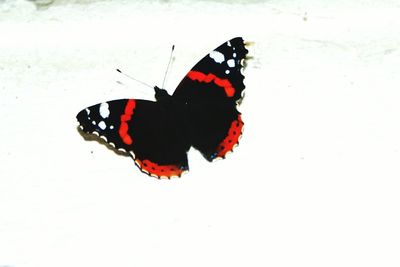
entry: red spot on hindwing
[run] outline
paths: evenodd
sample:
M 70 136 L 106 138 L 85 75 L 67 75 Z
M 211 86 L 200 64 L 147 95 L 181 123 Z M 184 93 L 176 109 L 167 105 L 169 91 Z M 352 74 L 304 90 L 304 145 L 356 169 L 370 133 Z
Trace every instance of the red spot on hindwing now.
M 235 89 L 232 85 L 228 79 L 222 79 L 218 77 L 211 73 L 207 74 L 197 71 L 193 71 L 192 69 L 187 75 L 188 78 L 192 80 L 201 82 L 210 83 L 212 82 L 218 86 L 224 89 L 227 96 L 229 97 L 233 97 L 235 93 Z
M 128 123 L 132 118 L 132 116 L 136 107 L 136 101 L 132 99 L 129 99 L 126 104 L 124 112 L 125 113 L 120 116 L 121 121 L 119 130 L 119 134 L 123 142 L 128 145 L 131 145 L 133 141 L 131 137 L 128 132 L 129 126 L 128 127 Z
M 237 144 L 238 144 L 239 138 L 241 136 L 242 130 L 244 124 L 241 118 L 241 116 L 239 113 L 237 120 L 234 120 L 231 124 L 230 128 L 229 128 L 227 137 L 221 142 L 217 148 L 217 157 L 223 157 L 225 156 L 227 152 L 232 151 L 233 147 Z
M 175 165 L 160 165 L 151 161 L 146 159 L 142 160 L 136 159 L 136 162 L 142 170 L 150 174 L 151 175 L 158 176 L 156 177 L 161 178 L 163 176 L 170 178 L 172 176 L 181 176 L 181 174 L 185 171 Z

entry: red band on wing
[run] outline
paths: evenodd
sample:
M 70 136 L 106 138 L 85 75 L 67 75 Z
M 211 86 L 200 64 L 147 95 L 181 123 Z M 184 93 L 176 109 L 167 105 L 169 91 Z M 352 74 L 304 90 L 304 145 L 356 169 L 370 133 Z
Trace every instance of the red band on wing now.
M 177 166 L 175 165 L 159 165 L 146 159 L 141 161 L 137 159 L 136 161 L 140 168 L 145 171 L 160 178 L 162 176 L 170 177 L 173 176 L 181 176 L 182 172 L 184 171 Z
M 228 134 L 226 138 L 221 142 L 217 149 L 217 157 L 224 157 L 228 151 L 232 151 L 233 147 L 238 143 L 242 130 L 244 124 L 241 118 L 241 117 L 239 113 L 237 120 L 234 120 L 231 125 L 230 129 L 228 130 Z
M 128 123 L 131 119 L 134 112 L 134 110 L 136 106 L 136 101 L 132 99 L 129 99 L 125 107 L 125 111 L 123 115 L 121 115 L 121 122 L 119 130 L 119 134 L 124 143 L 128 145 L 131 145 L 132 143 L 133 142 L 131 137 L 128 133 L 128 129 L 129 129 Z
M 225 92 L 228 97 L 233 97 L 235 93 L 235 90 L 231 83 L 227 79 L 223 79 L 219 78 L 213 74 L 207 74 L 207 75 L 201 72 L 197 71 L 190 71 L 187 75 L 187 77 L 191 79 L 191 80 L 208 83 L 214 82 L 217 86 L 224 88 Z

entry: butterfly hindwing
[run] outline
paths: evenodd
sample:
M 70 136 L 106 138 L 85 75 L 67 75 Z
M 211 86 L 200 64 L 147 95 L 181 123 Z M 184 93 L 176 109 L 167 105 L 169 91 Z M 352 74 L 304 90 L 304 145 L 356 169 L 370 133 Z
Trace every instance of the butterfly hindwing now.
M 199 150 L 207 160 L 211 161 L 217 158 L 224 158 L 227 153 L 231 151 L 238 142 L 242 132 L 243 124 L 240 113 L 238 112 L 233 104 L 228 102 L 224 102 L 222 103 L 204 103 L 201 105 L 192 105 L 189 113 L 192 119 L 190 120 L 189 125 L 192 146 Z
M 81 111 L 77 116 L 82 131 L 89 134 L 95 134 L 106 139 L 107 142 L 118 150 L 128 153 L 133 157 L 136 163 L 141 170 L 154 176 L 163 177 L 180 176 L 184 170 L 188 170 L 188 165 L 186 153 L 189 147 L 182 135 L 183 131 L 178 129 L 182 126 L 182 121 L 178 119 L 179 115 L 175 109 L 168 108 L 167 112 L 160 103 L 144 100 L 122 99 L 102 103 L 87 108 Z M 172 132 L 168 129 L 177 129 Z

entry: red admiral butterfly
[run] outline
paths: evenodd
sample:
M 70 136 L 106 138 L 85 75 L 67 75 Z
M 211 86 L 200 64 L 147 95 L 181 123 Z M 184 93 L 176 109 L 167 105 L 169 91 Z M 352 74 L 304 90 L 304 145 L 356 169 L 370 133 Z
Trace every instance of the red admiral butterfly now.
M 173 94 L 169 95 L 166 90 L 154 86 L 156 102 L 144 100 L 126 99 L 115 100 L 95 105 L 82 110 L 77 116 L 79 123 L 79 129 L 85 133 L 99 136 L 119 151 L 130 155 L 142 172 L 157 178 L 179 176 L 188 169 L 187 152 L 192 146 L 201 152 L 209 162 L 217 158 L 222 158 L 237 145 L 242 132 L 243 124 L 240 113 L 236 108 L 243 97 L 244 86 L 243 81 L 244 77 L 241 72 L 248 52 L 242 38 L 238 37 L 226 42 L 207 55 L 194 66 L 180 83 Z

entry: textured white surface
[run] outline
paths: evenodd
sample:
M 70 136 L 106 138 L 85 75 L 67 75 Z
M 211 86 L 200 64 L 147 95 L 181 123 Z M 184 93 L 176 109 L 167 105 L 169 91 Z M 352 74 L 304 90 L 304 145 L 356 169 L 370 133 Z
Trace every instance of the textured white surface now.
M 400 236 L 400 104 L 400 49 L 400 4 L 396 1 L 278 1 L 238 3 L 207 1 L 150 2 L 104 1 L 82 4 L 64 4 L 68 1 L 56 1 L 56 5 L 37 10 L 31 2 L 6 0 L 0 3 L 0 266 L 24 267 L 119 266 L 399 266 Z M 221 43 L 236 35 L 255 42 L 251 52 L 254 57 L 245 72 L 247 89 L 242 108 L 245 130 L 240 146 L 225 160 L 209 164 L 194 150 L 189 156 L 191 171 L 181 179 L 159 181 L 141 174 L 130 159 L 118 156 L 96 142 L 85 142 L 76 129 L 76 113 L 87 106 L 117 98 L 153 98 L 153 91 L 116 73 L 116 67 L 148 83 L 160 85 L 172 44 L 176 44 L 175 59 L 165 85 L 170 92 L 194 63 Z

